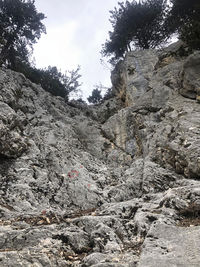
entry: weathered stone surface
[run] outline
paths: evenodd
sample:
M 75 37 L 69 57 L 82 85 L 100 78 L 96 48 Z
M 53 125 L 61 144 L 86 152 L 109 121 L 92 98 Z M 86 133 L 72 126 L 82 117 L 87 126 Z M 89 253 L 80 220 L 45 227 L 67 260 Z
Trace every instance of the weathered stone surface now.
M 199 259 L 200 251 L 200 227 L 193 227 L 181 228 L 179 227 L 158 223 L 152 226 L 148 234 L 144 243 L 144 247 L 138 267 L 153 267 L 160 266 L 164 267 L 173 266 L 189 266 L 196 267 L 200 265 L 200 257 Z
M 127 53 L 125 60 L 123 62 L 119 62 L 118 64 L 112 73 L 111 78 L 113 85 L 113 89 L 115 94 L 123 100 L 126 104 L 126 106 L 130 106 L 136 103 L 139 97 L 143 95 L 148 89 L 148 82 L 153 73 L 153 72 L 158 61 L 158 57 L 154 50 L 148 50 L 144 51 L 131 52 Z
M 59 97 L 53 97 L 38 86 L 33 84 L 22 75 L 8 70 L 0 70 L 0 238 L 0 266 L 106 266 L 148 267 L 153 266 L 199 266 L 200 184 L 200 108 L 198 101 L 198 62 L 199 54 L 181 57 L 179 45 L 160 51 L 137 51 L 128 53 L 124 61 L 120 62 L 112 73 L 113 91 L 114 97 L 97 106 L 91 106 L 73 101 L 67 104 Z M 194 93 L 195 97 L 183 97 L 182 91 Z
M 5 158 L 15 158 L 23 154 L 23 152 L 27 151 L 29 144 L 27 139 L 23 135 L 24 121 L 21 121 L 19 116 L 6 104 L 2 102 L 0 102 L 0 111 L 1 109 L 0 118 L 0 157 Z
M 200 79 L 199 81 L 200 73 L 200 52 L 195 52 L 194 54 L 190 55 L 186 61 L 183 66 L 182 75 L 182 88 L 180 89 L 180 93 L 184 96 L 189 98 L 194 99 L 198 98 L 200 95 Z

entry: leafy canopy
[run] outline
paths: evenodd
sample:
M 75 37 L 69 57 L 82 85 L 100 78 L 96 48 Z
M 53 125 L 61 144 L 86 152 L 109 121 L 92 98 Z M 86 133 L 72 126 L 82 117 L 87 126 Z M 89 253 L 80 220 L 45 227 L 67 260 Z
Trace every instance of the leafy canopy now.
M 42 13 L 38 13 L 34 4 L 34 0 L 0 0 L 0 50 L 1 48 L 0 57 L 0 65 L 5 64 L 11 68 L 15 70 L 16 61 L 19 60 L 23 61 L 28 62 L 29 54 L 33 44 L 39 39 L 42 33 L 45 33 L 45 25 L 41 22 L 46 16 Z
M 165 44 L 168 39 L 174 34 L 178 34 L 179 39 L 183 40 L 191 49 L 200 49 L 200 0 L 142 0 L 138 1 L 134 0 L 132 1 L 127 1 L 124 3 L 118 3 L 118 8 L 115 7 L 113 11 L 110 11 L 110 20 L 113 30 L 109 32 L 109 38 L 105 43 L 101 52 L 103 56 L 112 56 L 111 63 L 113 63 L 120 58 L 124 56 L 127 51 L 138 48 L 146 49 L 159 47 L 160 45 Z
M 145 49 L 154 48 L 162 44 L 167 38 L 163 29 L 164 22 L 163 18 L 166 12 L 167 2 L 166 0 L 149 0 L 136 2 L 135 0 L 131 2 L 127 1 L 124 3 L 118 3 L 119 7 L 110 12 L 111 14 L 110 21 L 113 27 L 113 31 L 109 33 L 109 40 L 107 40 L 103 46 L 102 52 L 103 56 L 109 56 L 113 54 L 115 58 L 119 58 L 123 56 L 126 51 L 131 50 L 132 46 Z
M 184 41 L 190 48 L 195 49 L 200 49 L 200 1 L 198 0 L 171 0 L 172 7 L 170 11 L 166 20 L 166 27 L 168 30 L 169 34 L 177 33 L 178 34 L 180 39 Z

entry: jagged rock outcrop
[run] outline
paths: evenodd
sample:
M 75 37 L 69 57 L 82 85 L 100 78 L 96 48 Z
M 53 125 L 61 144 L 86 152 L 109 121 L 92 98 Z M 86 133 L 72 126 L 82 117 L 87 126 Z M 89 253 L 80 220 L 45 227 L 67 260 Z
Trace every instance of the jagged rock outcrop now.
M 146 267 L 155 266 L 200 266 L 200 259 L 200 180 L 200 109 L 199 98 L 200 52 L 188 56 L 180 57 L 180 45 L 160 51 L 145 50 L 128 53 L 125 59 L 118 64 L 112 74 L 113 90 L 115 97 L 100 105 L 92 107 L 76 103 L 66 104 L 62 98 L 52 96 L 39 86 L 33 84 L 22 75 L 5 69 L 0 70 L 0 203 L 0 266 L 81 266 L 85 267 L 130 266 Z

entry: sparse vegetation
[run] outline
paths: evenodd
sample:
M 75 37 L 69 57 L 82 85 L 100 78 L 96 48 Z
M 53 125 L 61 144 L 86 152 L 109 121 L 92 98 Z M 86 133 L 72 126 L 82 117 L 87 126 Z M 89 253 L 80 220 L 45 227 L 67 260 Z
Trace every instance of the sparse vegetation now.
M 94 104 L 98 104 L 113 97 L 113 95 L 112 88 L 107 88 L 109 87 L 103 86 L 100 82 L 100 84 L 94 86 L 94 88 L 91 95 L 87 98 L 88 102 Z
M 56 96 L 60 96 L 64 98 L 67 102 L 68 101 L 68 97 L 71 92 L 76 92 L 78 91 L 81 84 L 79 83 L 79 79 L 81 76 L 79 73 L 80 69 L 79 65 L 76 70 L 69 71 L 64 74 L 55 67 L 48 66 L 50 67 L 43 69 L 38 69 L 34 67 L 31 67 L 30 64 L 19 64 L 17 68 L 19 70 L 18 71 L 22 72 L 25 76 L 33 82 L 37 84 L 41 84 L 42 87 L 47 91 Z
M 30 64 L 30 56 L 32 53 L 32 45 L 40 38 L 41 34 L 46 32 L 46 29 L 42 21 L 46 16 L 42 13 L 38 13 L 34 4 L 34 0 L 0 0 L 0 35 L 1 33 L 0 42 L 0 66 L 4 65 L 6 67 L 22 73 L 34 83 L 39 84 L 47 91 L 56 96 L 60 96 L 67 100 L 70 93 L 78 91 L 81 84 L 79 83 L 80 73 L 80 65 L 75 70 L 67 71 L 64 74 L 60 71 L 55 66 L 42 69 L 38 69 Z
M 100 90 L 98 86 L 96 86 L 93 90 L 91 96 L 90 95 L 87 99 L 89 103 L 95 104 L 99 104 L 102 100 L 101 90 Z

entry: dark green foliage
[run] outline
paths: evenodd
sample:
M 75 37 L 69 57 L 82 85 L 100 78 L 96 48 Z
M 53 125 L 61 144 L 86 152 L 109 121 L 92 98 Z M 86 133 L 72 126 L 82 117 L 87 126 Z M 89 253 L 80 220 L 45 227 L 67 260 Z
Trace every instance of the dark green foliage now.
M 107 100 L 113 97 L 114 96 L 112 88 L 108 88 L 103 98 L 103 102 L 105 100 Z
M 95 104 L 99 104 L 100 103 L 102 99 L 101 90 L 97 88 L 99 87 L 97 85 L 96 88 L 93 89 L 92 93 L 93 94 L 86 99 L 90 102 L 89 103 Z
M 200 49 L 200 4 L 199 0 L 171 0 L 172 6 L 171 10 L 169 12 L 168 16 L 166 20 L 166 27 L 168 30 L 169 34 L 176 33 L 178 33 L 180 39 L 184 41 L 190 48 L 195 49 Z
M 81 97 L 77 99 L 76 98 L 76 102 L 80 103 L 81 104 L 86 104 L 86 103 Z
M 34 43 L 40 38 L 41 34 L 45 32 L 45 27 L 41 21 L 45 18 L 44 14 L 38 13 L 34 4 L 34 0 L 0 0 L 0 46 L 1 50 L 0 55 L 0 65 L 4 64 L 5 65 L 13 69 L 17 68 L 16 67 L 17 61 L 28 62 L 28 57 Z
M 113 56 L 110 62 L 115 64 L 118 59 L 124 56 L 127 51 L 138 48 L 146 49 L 151 48 L 155 48 L 163 44 L 174 34 L 178 34 L 179 38 L 183 40 L 191 49 L 200 49 L 200 0 L 170 0 L 170 5 L 168 5 L 166 0 L 144 0 L 138 1 L 134 0 L 130 2 L 128 0 L 124 3 L 118 3 L 119 6 L 112 11 L 110 11 L 111 15 L 110 19 L 113 29 L 109 34 L 109 40 L 107 40 L 103 46 L 102 53 L 103 56 Z
M 199 50 L 200 48 L 200 21 L 194 20 L 187 24 L 182 28 L 181 32 L 180 37 L 191 49 L 195 49 Z
M 68 97 L 71 92 L 77 92 L 81 84 L 80 84 L 78 80 L 81 76 L 79 73 L 80 67 L 78 66 L 76 70 L 69 71 L 64 74 L 59 71 L 56 67 L 53 67 L 49 66 L 48 68 L 44 69 L 38 69 L 30 66 L 30 64 L 19 63 L 17 66 L 18 71 L 21 72 L 29 79 L 34 83 L 39 84 L 41 84 L 42 88 L 47 91 L 56 96 L 60 96 L 68 100 Z
M 172 25 L 174 24 L 175 30 L 181 28 L 182 28 L 183 24 L 192 21 L 190 20 L 195 18 L 196 20 L 200 19 L 199 16 L 199 0 L 170 0 L 172 7 L 170 11 L 168 16 L 168 20 L 170 20 Z
M 50 66 L 45 69 L 39 69 L 32 67 L 29 61 L 29 57 L 32 50 L 32 45 L 40 38 L 41 34 L 45 32 L 45 27 L 41 22 L 45 17 L 43 13 L 38 13 L 34 4 L 35 0 L 0 0 L 0 64 L 19 72 L 21 72 L 34 83 L 39 84 L 47 91 L 54 95 L 63 97 L 67 100 L 70 93 L 77 91 L 80 85 L 78 79 L 82 76 L 79 74 L 80 66 L 75 70 L 70 71 L 63 74 L 55 67 Z
M 119 9 L 115 8 L 114 11 L 110 11 L 111 15 L 110 21 L 113 27 L 113 31 L 109 33 L 109 40 L 107 40 L 103 47 L 102 54 L 106 56 L 114 55 L 114 58 L 119 58 L 123 56 L 126 51 L 131 50 L 131 47 L 137 47 L 145 49 L 154 48 L 162 44 L 167 38 L 163 30 L 164 20 L 167 5 L 166 0 L 149 0 L 136 2 L 135 0 L 131 2 L 127 1 L 124 3 L 119 3 Z

